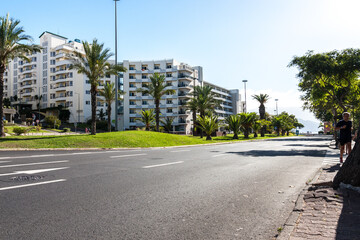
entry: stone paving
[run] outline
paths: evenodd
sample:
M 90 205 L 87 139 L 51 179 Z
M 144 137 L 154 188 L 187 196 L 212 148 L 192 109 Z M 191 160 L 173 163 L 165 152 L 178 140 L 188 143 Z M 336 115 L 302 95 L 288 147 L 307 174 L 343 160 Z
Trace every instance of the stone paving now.
M 326 240 L 324 239 L 349 240 L 355 240 L 360 239 L 360 194 L 356 191 L 345 189 L 333 190 L 331 186 L 330 187 L 332 180 L 340 167 L 340 164 L 335 165 L 328 165 L 324 166 L 317 180 L 308 189 L 303 196 L 303 201 L 299 216 L 295 224 L 295 226 L 288 239 L 292 240 L 309 239 Z

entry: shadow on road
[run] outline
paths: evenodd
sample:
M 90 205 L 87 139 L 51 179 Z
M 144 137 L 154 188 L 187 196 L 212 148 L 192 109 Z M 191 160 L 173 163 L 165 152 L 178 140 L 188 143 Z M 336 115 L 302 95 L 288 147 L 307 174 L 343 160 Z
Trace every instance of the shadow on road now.
M 329 141 L 333 138 L 332 137 L 324 136 L 318 137 L 320 136 L 316 136 L 314 137 L 304 137 L 300 138 L 296 137 L 292 137 L 276 139 L 269 139 L 266 141 L 287 141 L 291 142 L 292 141 L 296 142 L 307 141 Z
M 305 147 L 309 147 L 324 148 L 328 148 L 329 146 L 325 144 L 314 145 L 298 144 L 288 144 L 283 146 L 292 146 L 296 147 L 294 146 Z
M 324 157 L 327 151 L 325 150 L 250 150 L 252 151 L 240 152 L 225 152 L 231 154 L 235 154 L 243 156 L 266 157 L 270 157 L 287 156 L 303 156 L 320 157 Z

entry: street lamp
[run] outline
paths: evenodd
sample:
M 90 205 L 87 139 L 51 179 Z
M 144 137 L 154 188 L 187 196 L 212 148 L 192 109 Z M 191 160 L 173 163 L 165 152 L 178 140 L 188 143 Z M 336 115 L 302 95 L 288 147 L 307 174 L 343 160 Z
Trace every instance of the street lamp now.
M 118 74 L 116 74 L 115 79 L 115 115 L 115 131 L 118 131 Z M 121 1 L 119 0 L 113 0 L 115 3 L 115 65 L 117 65 L 117 1 Z M 108 117 L 110 117 L 109 115 Z
M 276 105 L 276 113 L 278 116 L 278 99 L 275 99 Z
M 245 109 L 244 107 L 243 112 L 247 113 L 245 112 L 247 112 L 247 108 L 246 95 L 246 82 L 247 84 L 248 80 L 242 80 L 243 83 L 244 81 L 244 85 L 245 97 Z

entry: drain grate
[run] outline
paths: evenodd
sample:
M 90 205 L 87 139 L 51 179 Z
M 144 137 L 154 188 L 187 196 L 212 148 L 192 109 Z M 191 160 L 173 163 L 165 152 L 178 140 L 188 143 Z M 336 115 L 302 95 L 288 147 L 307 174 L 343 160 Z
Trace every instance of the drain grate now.
M 40 180 L 44 178 L 44 176 L 36 175 L 28 175 L 24 176 L 18 176 L 10 178 L 11 180 L 16 181 L 35 181 Z

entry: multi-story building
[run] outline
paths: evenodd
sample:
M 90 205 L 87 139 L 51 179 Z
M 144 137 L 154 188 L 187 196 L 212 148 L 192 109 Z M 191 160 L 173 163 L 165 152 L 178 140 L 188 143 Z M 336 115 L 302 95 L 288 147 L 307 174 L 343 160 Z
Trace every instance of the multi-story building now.
M 187 109 L 186 104 L 189 99 L 193 97 L 193 87 L 205 84 L 212 86 L 217 99 L 221 102 L 220 106 L 214 111 L 222 119 L 232 114 L 236 114 L 241 112 L 239 90 L 228 90 L 204 81 L 203 78 L 202 67 L 198 66 L 192 67 L 187 64 L 178 62 L 172 59 L 168 60 L 150 61 L 124 61 L 122 65 L 129 70 L 124 74 L 124 90 L 127 94 L 124 97 L 124 129 L 132 129 L 145 126 L 138 120 L 141 116 L 141 111 L 154 108 L 154 101 L 151 96 L 143 94 L 137 90 L 150 82 L 149 78 L 153 73 L 157 72 L 166 76 L 166 81 L 169 89 L 175 90 L 175 94 L 162 96 L 160 103 L 161 118 L 174 117 L 174 132 L 185 134 L 191 134 L 193 124 L 191 112 Z
M 80 40 L 68 41 L 65 37 L 48 32 L 45 32 L 40 35 L 40 45 L 43 50 L 39 53 L 28 54 L 30 62 L 20 59 L 14 59 L 8 66 L 8 70 L 5 74 L 6 89 L 5 93 L 5 97 L 12 97 L 13 100 L 18 100 L 12 103 L 21 107 L 27 106 L 36 109 L 53 109 L 62 106 L 70 110 L 70 122 L 83 122 L 89 119 L 91 115 L 90 88 L 90 83 L 84 74 L 80 74 L 75 70 L 68 69 L 72 63 L 69 58 L 75 51 L 83 53 L 84 51 Z M 99 82 L 99 90 L 107 82 L 111 82 L 115 81 L 115 76 L 107 76 Z M 106 104 L 100 98 L 97 102 L 97 108 L 105 111 Z

